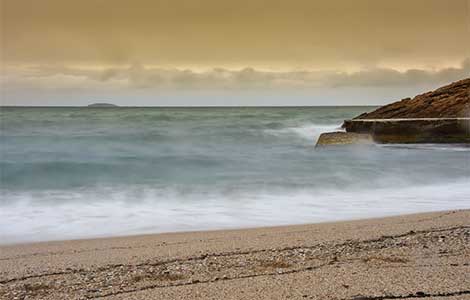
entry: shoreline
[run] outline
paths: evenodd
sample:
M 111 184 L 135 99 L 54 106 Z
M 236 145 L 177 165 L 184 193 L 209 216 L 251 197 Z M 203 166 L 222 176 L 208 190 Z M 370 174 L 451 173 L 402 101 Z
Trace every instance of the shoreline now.
M 251 231 L 262 230 L 273 230 L 294 227 L 299 227 L 330 224 L 345 223 L 359 221 L 367 221 L 380 220 L 385 218 L 404 217 L 417 215 L 463 211 L 470 210 L 470 208 L 454 208 L 456 209 L 432 210 L 421 212 L 413 212 L 395 213 L 363 217 L 365 216 L 358 216 L 349 218 L 333 220 L 326 220 L 314 222 L 301 223 L 251 226 L 250 225 L 242 226 L 227 227 L 208 229 L 181 230 L 143 233 L 115 234 L 106 235 L 88 236 L 72 238 L 29 241 L 15 241 L 3 243 L 0 242 L 0 249 L 10 247 L 25 247 L 46 244 L 58 243 L 59 244 L 73 242 L 91 242 L 112 240 L 119 239 L 148 238 L 159 236 L 172 235 L 210 234 L 212 233 L 235 232 Z
M 468 299 L 470 295 L 470 222 L 470 209 L 412 214 L 377 218 L 298 225 L 238 229 L 150 234 L 132 236 L 43 242 L 0 246 L 0 299 L 64 299 L 90 299 L 94 298 L 115 299 L 314 299 L 375 299 L 371 297 L 414 295 L 408 298 L 426 297 L 432 299 Z

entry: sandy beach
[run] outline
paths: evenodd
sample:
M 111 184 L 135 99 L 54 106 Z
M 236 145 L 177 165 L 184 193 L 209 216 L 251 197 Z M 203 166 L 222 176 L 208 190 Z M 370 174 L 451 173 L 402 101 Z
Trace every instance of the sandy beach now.
M 267 299 L 401 299 L 416 298 L 439 299 L 470 299 L 470 209 L 342 222 L 250 229 L 161 234 L 125 237 L 0 246 L 0 299 Z

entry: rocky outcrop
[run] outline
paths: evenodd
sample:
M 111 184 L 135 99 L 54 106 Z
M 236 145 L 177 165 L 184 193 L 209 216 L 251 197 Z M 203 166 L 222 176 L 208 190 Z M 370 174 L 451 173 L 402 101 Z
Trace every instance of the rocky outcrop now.
M 416 119 L 360 119 L 346 120 L 344 126 L 348 133 L 366 134 L 370 134 L 375 142 L 380 143 L 470 143 L 470 119 L 466 118 L 420 118 Z
M 408 98 L 379 108 L 369 113 L 365 113 L 351 120 L 346 120 L 342 126 L 349 133 L 370 134 L 375 142 L 384 143 L 470 143 L 470 77 L 424 94 L 416 96 L 412 99 Z
M 459 118 L 470 117 L 470 77 L 440 88 L 434 91 L 422 94 L 412 98 L 407 98 L 381 107 L 369 113 L 365 113 L 353 119 L 374 119 L 417 118 Z
M 318 140 L 316 145 L 317 147 L 321 146 L 342 145 L 370 145 L 374 143 L 371 135 L 366 133 L 366 134 L 359 133 L 345 132 L 331 132 L 329 133 L 325 133 L 321 134 Z

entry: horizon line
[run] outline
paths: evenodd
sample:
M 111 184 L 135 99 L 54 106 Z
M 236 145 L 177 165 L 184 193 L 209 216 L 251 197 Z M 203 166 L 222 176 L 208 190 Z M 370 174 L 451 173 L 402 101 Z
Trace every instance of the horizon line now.
M 356 107 L 379 106 L 383 106 L 383 104 L 375 104 L 353 105 L 173 105 L 175 106 L 167 105 L 153 105 L 151 106 L 145 105 L 139 106 L 141 105 L 120 105 L 112 104 L 116 106 L 104 107 L 95 107 L 87 105 L 0 105 L 0 108 L 15 108 L 19 107 L 30 108 L 48 108 L 52 107 L 61 108 L 81 108 L 102 109 L 125 108 L 280 108 L 321 107 Z

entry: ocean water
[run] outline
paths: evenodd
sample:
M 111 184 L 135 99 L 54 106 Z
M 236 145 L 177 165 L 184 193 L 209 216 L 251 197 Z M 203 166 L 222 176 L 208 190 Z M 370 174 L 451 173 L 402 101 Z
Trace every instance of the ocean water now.
M 308 223 L 470 207 L 470 147 L 462 145 L 376 145 L 368 147 L 350 148 L 314 149 L 315 142 L 321 132 L 338 129 L 343 120 L 374 108 L 369 107 L 228 108 L 5 108 L 0 111 L 1 126 L 0 187 L 0 243 L 8 243 L 149 233 Z

